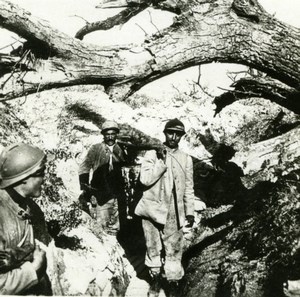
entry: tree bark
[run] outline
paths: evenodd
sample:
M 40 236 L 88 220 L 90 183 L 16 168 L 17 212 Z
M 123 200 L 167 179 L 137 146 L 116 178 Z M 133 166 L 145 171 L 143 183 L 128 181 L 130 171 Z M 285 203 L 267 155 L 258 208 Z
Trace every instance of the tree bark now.
M 122 11 L 115 16 L 111 17 L 104 21 L 96 22 L 88 24 L 82 28 L 75 34 L 75 38 L 81 40 L 83 39 L 85 35 L 92 32 L 102 30 L 107 30 L 112 28 L 115 26 L 120 25 L 125 23 L 134 16 L 142 11 L 147 7 L 131 7 Z
M 300 131 L 300 126 L 280 136 L 254 144 L 243 151 L 237 152 L 232 160 L 236 164 L 241 167 L 245 175 L 243 179 L 244 184 L 247 188 L 251 188 L 261 181 L 268 181 L 275 182 L 279 176 L 286 176 L 291 172 L 300 169 L 300 143 L 299 139 Z
M 214 99 L 214 103 L 216 104 L 216 114 L 218 113 L 225 107 L 240 99 L 250 98 L 253 97 L 257 97 L 269 100 L 300 115 L 300 109 L 299 92 L 293 88 L 272 79 L 259 77 L 255 78 L 244 78 L 239 80 L 231 85 L 235 89 L 232 91 L 226 92 L 222 94 Z
M 26 73 L 15 73 L 3 87 L 0 93 L 0 97 L 5 100 L 42 90 L 64 86 L 80 84 L 102 84 L 108 93 L 116 100 L 123 100 L 149 82 L 171 73 L 191 66 L 215 61 L 240 63 L 260 70 L 296 89 L 300 88 L 299 64 L 300 60 L 300 30 L 280 22 L 263 10 L 256 1 L 206 0 L 201 1 L 193 0 L 178 1 L 176 9 L 181 13 L 175 20 L 172 26 L 156 34 L 139 46 L 116 46 L 112 47 L 91 45 L 75 39 L 50 27 L 47 22 L 34 18 L 27 12 L 8 1 L 0 0 L 0 18 L 1 26 L 20 35 L 45 53 L 32 61 L 26 61 L 29 69 Z M 7 78 L 5 74 L 0 80 L 2 84 Z M 161 6 L 161 1 L 156 1 Z

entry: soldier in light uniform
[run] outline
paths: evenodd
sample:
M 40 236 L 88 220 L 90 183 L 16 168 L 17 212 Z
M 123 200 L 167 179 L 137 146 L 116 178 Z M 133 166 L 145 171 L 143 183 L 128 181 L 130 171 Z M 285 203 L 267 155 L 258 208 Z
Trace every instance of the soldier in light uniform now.
M 183 277 L 184 273 L 181 262 L 183 250 L 183 227 L 186 219 L 188 222 L 188 226 L 192 226 L 194 222 L 194 200 L 193 177 L 193 164 L 190 156 L 178 149 L 179 142 L 185 133 L 185 129 L 183 123 L 176 118 L 167 122 L 164 129 L 165 138 L 164 149 L 158 154 L 154 149 L 147 152 L 141 165 L 140 178 L 141 183 L 145 186 L 145 191 L 135 210 L 135 214 L 141 217 L 147 248 L 145 263 L 149 268 L 150 275 L 152 276 L 152 282 L 150 286 L 149 296 L 158 296 L 163 275 L 168 283 L 169 296 L 175 296 L 178 285 L 178 281 Z

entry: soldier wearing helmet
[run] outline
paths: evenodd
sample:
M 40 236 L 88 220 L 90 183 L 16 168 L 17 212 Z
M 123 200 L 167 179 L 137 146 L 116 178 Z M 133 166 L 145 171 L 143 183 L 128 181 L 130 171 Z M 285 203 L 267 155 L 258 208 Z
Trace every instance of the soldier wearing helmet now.
M 183 250 L 183 226 L 193 227 L 194 221 L 194 200 L 193 177 L 193 167 L 192 158 L 178 148 L 179 143 L 185 132 L 184 124 L 176 118 L 167 122 L 163 131 L 165 135 L 164 149 L 159 155 L 153 150 L 147 151 L 141 164 L 140 177 L 140 181 L 145 187 L 142 198 L 138 203 L 135 209 L 135 214 L 142 218 L 142 223 L 147 249 L 145 260 L 146 265 L 152 278 L 148 296 L 159 296 L 162 283 L 162 277 L 166 278 L 168 296 L 178 296 L 178 282 L 183 277 L 184 273 L 181 261 Z
M 2 151 L 0 158 L 0 261 L 0 294 L 3 295 L 49 294 L 48 279 L 46 273 L 46 258 L 45 253 L 35 242 L 35 238 L 33 233 L 32 218 L 30 198 L 41 196 L 41 187 L 43 182 L 46 158 L 44 152 L 37 148 L 27 144 L 21 143 L 9 146 Z
M 91 202 L 92 206 L 91 212 L 93 211 L 92 215 L 101 225 L 104 230 L 115 234 L 120 228 L 120 223 L 123 224 L 123 218 L 125 214 L 125 199 L 122 197 L 124 189 L 121 167 L 125 160 L 125 154 L 116 141 L 119 130 L 117 123 L 113 121 L 107 121 L 103 123 L 101 132 L 104 140 L 103 142 L 92 145 L 87 154 L 79 169 L 79 179 L 81 188 L 83 192 L 82 196 Z M 90 172 L 92 169 L 92 176 L 90 180 Z

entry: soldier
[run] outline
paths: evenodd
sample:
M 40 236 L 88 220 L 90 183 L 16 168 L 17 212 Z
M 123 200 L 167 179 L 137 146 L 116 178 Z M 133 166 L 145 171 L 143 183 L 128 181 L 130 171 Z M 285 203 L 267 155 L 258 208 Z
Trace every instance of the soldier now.
M 44 179 L 44 175 L 46 156 L 43 151 L 30 145 L 21 143 L 12 145 L 4 149 L 0 157 L 0 173 L 1 177 L 0 182 L 0 295 L 27 295 L 36 294 L 51 295 L 51 290 L 48 278 L 46 274 L 46 254 L 35 242 L 35 237 L 33 233 L 31 205 L 31 198 L 38 197 L 41 195 L 41 187 Z
M 142 217 L 142 224 L 147 247 L 145 262 L 146 266 L 148 266 L 152 281 L 150 285 L 149 296 L 159 296 L 162 275 L 166 278 L 168 285 L 169 295 L 174 297 L 178 288 L 178 281 L 183 277 L 184 273 L 181 262 L 183 250 L 183 226 L 186 219 L 190 228 L 194 222 L 194 200 L 193 177 L 193 166 L 191 157 L 178 149 L 179 142 L 185 133 L 185 129 L 183 123 L 176 118 L 167 122 L 164 129 L 165 139 L 164 148 L 159 154 L 154 150 L 147 151 L 141 164 L 140 181 L 146 188 L 135 210 L 135 214 Z
M 121 167 L 126 159 L 123 151 L 116 141 L 119 130 L 117 123 L 113 121 L 107 121 L 103 123 L 101 132 L 105 141 L 95 144 L 89 149 L 87 154 L 79 169 L 79 179 L 81 188 L 87 200 L 91 200 L 97 221 L 101 224 L 103 230 L 108 231 L 115 234 L 120 228 L 120 220 L 122 225 L 126 210 L 124 194 L 124 180 L 123 182 Z M 90 170 L 94 171 L 90 182 Z

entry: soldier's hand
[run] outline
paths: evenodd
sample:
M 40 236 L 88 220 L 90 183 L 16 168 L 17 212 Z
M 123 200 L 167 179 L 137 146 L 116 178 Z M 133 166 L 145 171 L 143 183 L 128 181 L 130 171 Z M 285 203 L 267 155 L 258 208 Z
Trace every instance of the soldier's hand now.
M 12 269 L 16 267 L 16 260 L 12 252 L 8 250 L 0 250 L 0 272 L 4 272 Z
M 80 186 L 81 186 L 82 194 L 87 195 L 89 195 L 90 191 L 90 185 L 86 183 L 81 183 Z
M 32 264 L 38 276 L 38 278 L 41 278 L 43 275 L 46 269 L 47 263 L 46 254 L 47 253 L 43 250 L 37 245 L 33 253 L 33 259 Z
M 164 161 L 165 163 L 166 157 L 166 150 L 164 149 L 158 149 L 156 153 L 157 153 L 157 158 Z
M 194 203 L 195 207 L 195 211 L 199 212 L 204 210 L 206 209 L 206 205 L 205 202 L 202 201 L 198 199 L 195 199 Z
M 79 198 L 83 200 L 81 201 L 89 202 L 91 197 L 90 191 L 86 188 L 84 189 L 82 189 L 82 191 L 80 195 L 81 198 Z
M 90 199 L 91 205 L 94 207 L 98 206 L 97 205 L 97 199 L 93 194 Z
M 192 228 L 194 224 L 195 220 L 193 215 L 187 215 L 186 217 L 187 225 L 184 227 L 191 228 Z
M 86 190 L 82 190 L 81 195 L 82 198 L 87 201 L 89 198 L 88 192 Z

